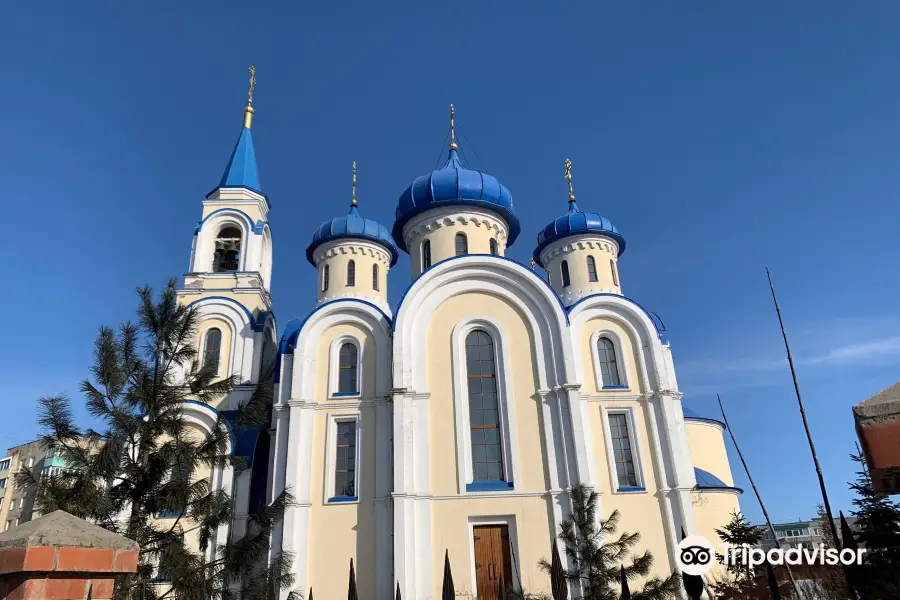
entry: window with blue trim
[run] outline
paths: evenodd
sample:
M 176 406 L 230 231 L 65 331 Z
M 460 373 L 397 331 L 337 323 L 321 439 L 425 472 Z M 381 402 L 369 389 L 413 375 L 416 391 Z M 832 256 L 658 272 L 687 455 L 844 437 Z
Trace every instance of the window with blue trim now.
M 346 341 L 340 348 L 339 353 L 338 376 L 338 394 L 355 394 L 359 392 L 358 383 L 358 350 L 355 344 Z
M 598 277 L 595 260 L 593 256 L 587 256 L 587 265 L 589 280 L 591 282 L 598 282 Z
M 347 284 L 346 282 L 347 287 L 351 287 L 355 286 L 355 260 L 349 260 L 347 267 Z
M 357 493 L 356 486 L 356 453 L 357 423 L 353 421 L 337 421 L 336 426 L 336 444 L 334 486 L 334 498 L 355 498 Z
M 638 482 L 632 449 L 632 441 L 629 429 L 627 416 L 623 413 L 608 413 L 611 440 L 614 457 L 618 489 L 638 488 Z
M 566 287 L 570 285 L 570 276 L 569 269 L 567 261 L 563 260 L 561 263 L 561 274 L 562 286 Z
M 206 334 L 203 352 L 202 368 L 214 374 L 218 373 L 219 369 L 222 335 L 221 330 L 217 328 L 210 328 Z
M 239 228 L 232 226 L 227 226 L 220 231 L 216 238 L 213 262 L 213 272 L 217 273 L 226 272 L 233 272 L 239 270 L 239 266 L 242 234 Z
M 608 338 L 601 336 L 598 340 L 598 357 L 603 387 L 619 387 L 622 385 L 617 362 L 615 347 L 612 341 Z
M 431 249 L 431 245 L 429 240 L 424 240 L 422 247 L 422 270 L 428 269 L 432 264 Z
M 499 405 L 497 389 L 494 343 L 489 334 L 482 330 L 474 330 L 466 337 L 466 360 L 473 476 L 473 481 L 504 481 Z
M 455 252 L 456 256 L 464 255 L 468 254 L 468 250 L 467 239 L 466 235 L 462 233 L 458 233 L 455 237 Z

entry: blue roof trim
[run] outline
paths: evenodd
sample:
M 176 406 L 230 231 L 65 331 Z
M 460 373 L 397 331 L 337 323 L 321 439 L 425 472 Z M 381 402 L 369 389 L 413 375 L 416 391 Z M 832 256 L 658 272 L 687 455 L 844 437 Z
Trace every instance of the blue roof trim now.
M 515 214 L 512 196 L 509 190 L 493 176 L 477 171 L 466 169 L 461 163 L 456 150 L 451 149 L 447 161 L 443 167 L 428 174 L 417 177 L 400 196 L 395 214 L 395 222 L 392 229 L 392 236 L 401 250 L 408 252 L 402 233 L 404 227 L 410 219 L 430 209 L 443 206 L 474 206 L 487 209 L 497 213 L 506 221 L 508 228 L 507 246 L 511 247 L 521 230 L 518 218 Z
M 320 310 L 332 304 L 343 302 L 350 302 L 363 304 L 374 308 L 391 324 L 392 320 L 381 308 L 370 302 L 354 298 L 339 298 L 321 304 L 315 308 L 302 320 L 296 319 L 289 321 L 281 338 L 278 345 L 278 355 L 287 354 L 292 354 L 296 346 L 296 342 L 300 332 L 311 317 Z M 278 371 L 276 371 L 276 376 L 278 375 Z
M 550 222 L 539 234 L 537 238 L 538 244 L 533 253 L 534 261 L 543 268 L 545 267 L 540 258 L 540 254 L 545 247 L 555 242 L 570 237 L 588 234 L 596 234 L 608 237 L 616 241 L 618 246 L 618 257 L 624 253 L 626 245 L 625 240 L 616 227 L 610 220 L 597 214 L 580 211 L 574 201 L 571 200 L 568 212 Z
M 220 413 L 217 409 L 210 405 L 206 403 L 200 401 L 188 399 L 183 401 L 184 404 L 191 404 L 200 406 L 206 408 L 210 410 L 215 414 L 218 420 Z M 235 446 L 235 439 L 232 433 L 231 426 L 226 418 L 225 423 L 228 429 L 229 437 L 231 441 L 231 446 L 232 452 L 234 452 Z
M 251 228 L 251 232 L 258 235 L 262 234 L 267 225 L 271 229 L 269 222 L 260 220 L 254 223 L 253 219 L 245 212 L 239 209 L 233 208 L 222 208 L 211 212 L 199 222 L 194 232 L 195 236 L 199 232 L 205 222 L 215 215 L 224 212 L 230 212 L 237 213 L 244 217 Z
M 689 408 L 683 407 L 683 413 L 686 421 L 701 422 L 713 424 L 720 426 L 723 430 L 726 429 L 726 425 L 723 422 L 713 418 L 703 417 L 699 415 Z
M 699 491 L 721 491 L 734 492 L 739 494 L 743 494 L 743 489 L 728 485 L 714 475 L 700 468 L 694 467 L 695 477 L 697 484 L 695 489 Z
M 238 426 L 236 422 L 238 414 L 238 410 L 227 410 L 220 413 L 229 426 L 232 439 L 232 455 L 247 458 L 246 468 L 252 468 L 256 444 L 263 427 L 263 425 L 258 425 Z
M 647 316 L 653 324 L 662 343 L 668 343 L 665 334 L 665 329 L 660 330 L 660 326 L 649 311 L 648 311 L 640 304 L 632 299 L 620 294 L 603 292 L 599 293 L 591 294 L 582 298 L 567 308 L 567 314 L 571 312 L 578 305 L 592 298 L 604 296 L 610 296 L 623 299 L 633 304 L 642 310 Z
M 539 281 L 548 289 L 561 308 L 567 325 L 570 324 L 567 310 L 551 286 L 541 277 L 520 263 L 504 256 L 489 254 L 467 254 L 465 255 L 455 256 L 439 261 L 423 271 L 410 283 L 401 296 L 394 314 L 399 315 L 400 310 L 405 299 L 410 290 L 423 275 L 439 265 L 456 260 L 463 260 L 472 257 L 488 257 L 509 262 L 518 266 L 529 273 Z M 393 329 L 395 332 L 395 324 L 393 324 Z
M 207 296 L 193 301 L 187 305 L 189 307 L 210 300 L 223 300 L 235 304 L 242 309 L 247 316 L 251 325 L 251 329 L 256 332 L 264 332 L 266 319 L 273 312 L 269 311 L 260 311 L 257 317 L 254 317 L 251 311 L 245 306 L 236 300 L 232 298 L 224 296 Z

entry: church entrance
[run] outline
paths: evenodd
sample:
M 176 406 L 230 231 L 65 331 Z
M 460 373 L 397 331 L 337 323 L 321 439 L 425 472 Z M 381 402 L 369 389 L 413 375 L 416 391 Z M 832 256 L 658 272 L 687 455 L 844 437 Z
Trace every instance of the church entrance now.
M 486 525 L 473 527 L 477 594 L 478 600 L 499 600 L 500 596 L 499 589 L 501 573 L 504 581 L 504 585 L 509 586 L 512 582 L 512 572 L 510 556 L 508 525 Z

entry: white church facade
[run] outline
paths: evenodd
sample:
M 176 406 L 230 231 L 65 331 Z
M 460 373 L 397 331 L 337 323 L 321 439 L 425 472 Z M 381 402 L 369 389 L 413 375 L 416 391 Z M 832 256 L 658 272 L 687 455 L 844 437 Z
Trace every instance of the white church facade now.
M 260 187 L 251 131 L 253 108 L 247 104 L 244 127 L 220 184 L 205 200 L 180 301 L 196 306 L 202 315 L 198 352 L 246 383 L 216 406 L 196 405 L 185 411 L 203 427 L 248 398 L 265 365 L 275 363 L 276 390 L 270 429 L 235 432 L 235 451 L 250 458 L 247 471 L 214 473 L 214 481 L 234 494 L 237 519 L 226 535 L 242 533 L 256 506 L 288 489 L 296 500 L 274 535 L 273 551 L 291 551 L 296 585 L 322 599 L 346 594 L 348 562 L 353 559 L 361 598 L 389 600 L 398 587 L 405 600 L 438 598 L 445 553 L 449 554 L 458 593 L 494 600 L 499 577 L 531 593 L 549 592 L 550 579 L 539 567 L 569 510 L 571 487 L 584 483 L 599 492 L 601 518 L 618 508 L 622 530 L 641 532 L 639 550 L 653 552 L 655 575 L 672 572 L 682 531 L 711 538 L 739 506 L 723 438 L 724 425 L 684 410 L 669 343 L 658 318 L 624 295 L 619 264 L 626 240 L 608 219 L 580 208 L 569 183 L 569 209 L 539 231 L 531 267 L 505 257 L 509 245 L 525 242 L 510 191 L 495 178 L 462 165 L 453 134 L 445 166 L 416 178 L 400 196 L 391 229 L 361 215 L 354 193 L 348 213 L 319 225 L 306 251 L 317 276 L 317 302 L 304 317 L 288 322 L 278 342 L 271 306 L 272 250 L 268 199 Z M 405 288 L 397 305 L 388 304 L 389 272 L 405 252 L 411 261 L 411 282 L 390 281 Z

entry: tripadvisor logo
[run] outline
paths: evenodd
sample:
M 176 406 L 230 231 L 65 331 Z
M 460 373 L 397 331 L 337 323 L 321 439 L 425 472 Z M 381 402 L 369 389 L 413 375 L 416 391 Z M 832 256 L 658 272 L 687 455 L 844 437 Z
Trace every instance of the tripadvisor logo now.
M 726 543 L 722 545 L 721 563 L 728 565 L 746 565 L 751 568 L 768 563 L 775 565 L 861 565 L 866 549 L 845 549 L 825 548 L 824 543 L 812 548 L 774 548 L 767 551 L 744 544 L 739 546 Z M 690 575 L 704 575 L 712 568 L 716 554 L 711 543 L 703 536 L 687 536 L 679 545 L 678 563 L 683 573 Z

